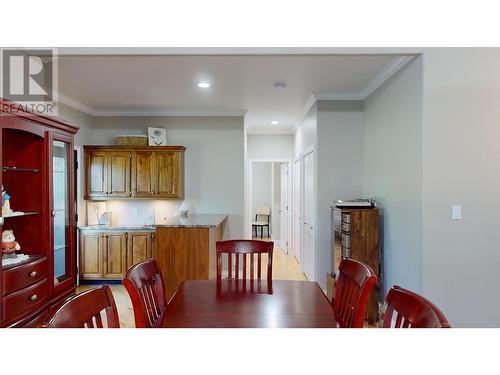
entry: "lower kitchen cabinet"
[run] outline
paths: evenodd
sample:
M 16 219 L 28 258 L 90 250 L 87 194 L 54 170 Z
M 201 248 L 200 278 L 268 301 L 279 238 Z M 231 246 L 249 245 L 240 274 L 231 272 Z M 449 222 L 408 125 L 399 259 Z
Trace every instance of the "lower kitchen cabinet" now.
M 155 232 L 151 231 L 137 231 L 133 232 L 111 231 L 102 232 L 93 230 L 80 230 L 80 245 L 79 249 L 80 257 L 79 270 L 80 280 L 121 280 L 129 267 L 142 261 L 156 256 L 156 249 Z

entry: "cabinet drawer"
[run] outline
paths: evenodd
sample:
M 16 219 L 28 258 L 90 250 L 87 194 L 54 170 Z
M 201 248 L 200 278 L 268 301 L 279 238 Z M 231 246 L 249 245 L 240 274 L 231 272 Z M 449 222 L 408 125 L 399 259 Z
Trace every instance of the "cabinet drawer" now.
M 47 258 L 43 257 L 35 261 L 12 268 L 3 272 L 3 294 L 6 295 L 22 289 L 35 283 L 43 279 L 47 276 Z
M 35 307 L 44 302 L 48 296 L 48 291 L 47 278 L 44 279 L 33 285 L 3 297 L 3 319 L 6 321 Z

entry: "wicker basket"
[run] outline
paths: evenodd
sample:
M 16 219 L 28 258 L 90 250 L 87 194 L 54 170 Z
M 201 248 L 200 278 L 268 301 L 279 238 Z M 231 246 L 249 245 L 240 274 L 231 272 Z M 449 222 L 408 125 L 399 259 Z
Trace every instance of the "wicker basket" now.
M 148 144 L 148 137 L 145 135 L 120 135 L 115 137 L 115 141 L 116 145 L 121 146 L 147 146 Z

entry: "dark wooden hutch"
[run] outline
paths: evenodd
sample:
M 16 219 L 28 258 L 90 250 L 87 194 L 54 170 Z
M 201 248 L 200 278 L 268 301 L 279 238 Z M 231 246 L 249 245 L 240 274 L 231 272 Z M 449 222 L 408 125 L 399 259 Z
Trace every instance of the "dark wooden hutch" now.
M 4 230 L 11 229 L 21 247 L 18 253 L 29 255 L 28 259 L 19 264 L 2 266 L 0 270 L 0 293 L 1 297 L 0 320 L 0 327 L 31 327 L 40 325 L 56 307 L 67 297 L 75 293 L 76 279 L 74 171 L 74 135 L 78 132 L 78 127 L 53 117 L 38 116 L 28 112 L 20 111 L 14 114 L 5 109 L 11 102 L 0 99 L 0 142 L 1 146 L 0 161 L 2 168 L 0 182 L 11 197 L 10 201 L 11 209 L 24 214 L 16 216 L 4 215 L 0 220 L 0 233 Z

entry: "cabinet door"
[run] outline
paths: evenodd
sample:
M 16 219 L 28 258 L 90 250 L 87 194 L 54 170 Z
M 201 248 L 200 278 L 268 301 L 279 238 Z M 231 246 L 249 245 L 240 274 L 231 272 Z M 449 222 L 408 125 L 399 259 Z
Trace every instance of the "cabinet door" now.
M 156 182 L 155 159 L 155 153 L 151 151 L 137 151 L 132 154 L 132 164 L 131 168 L 132 182 L 132 197 L 154 197 L 156 190 Z
M 85 153 L 85 163 L 86 167 L 85 174 L 86 183 L 85 188 L 85 199 L 94 198 L 106 197 L 108 192 L 107 187 L 107 180 L 108 174 L 106 165 L 107 153 L 100 151 L 89 151 Z
M 121 279 L 125 275 L 127 268 L 126 255 L 127 251 L 126 246 L 127 233 L 109 233 L 104 235 L 103 254 L 102 263 L 103 261 L 103 277 L 111 279 Z
M 181 152 L 169 151 L 157 152 L 156 160 L 157 182 L 156 197 L 161 198 L 166 198 L 183 199 L 183 179 L 182 156 Z
M 79 271 L 81 279 L 100 279 L 102 276 L 102 234 L 98 233 L 84 233 L 80 235 L 80 258 Z
M 152 257 L 151 237 L 152 233 L 150 232 L 128 232 L 128 240 L 127 269 L 133 265 L 141 262 Z
M 107 197 L 127 197 L 131 196 L 130 177 L 130 168 L 131 152 L 116 152 L 107 152 L 108 191 Z

